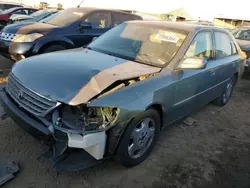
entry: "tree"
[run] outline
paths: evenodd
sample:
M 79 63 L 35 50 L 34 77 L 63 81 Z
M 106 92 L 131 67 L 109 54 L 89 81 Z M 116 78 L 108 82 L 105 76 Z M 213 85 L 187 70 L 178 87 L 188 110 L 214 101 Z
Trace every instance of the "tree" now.
M 41 9 L 47 9 L 49 6 L 50 5 L 46 2 L 40 2 L 39 7 Z
M 63 5 L 60 3 L 58 3 L 57 6 L 59 10 L 63 9 Z

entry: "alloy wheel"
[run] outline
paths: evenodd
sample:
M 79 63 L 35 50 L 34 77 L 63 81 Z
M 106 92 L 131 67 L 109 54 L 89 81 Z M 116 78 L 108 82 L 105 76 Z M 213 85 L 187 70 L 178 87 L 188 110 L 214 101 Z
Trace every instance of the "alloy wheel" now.
M 147 150 L 150 146 L 151 145 L 154 138 L 156 129 L 156 125 L 154 119 L 148 117 L 144 119 L 140 122 L 140 123 L 136 125 L 131 135 L 128 146 L 128 153 L 131 158 L 138 158 L 142 156 Z

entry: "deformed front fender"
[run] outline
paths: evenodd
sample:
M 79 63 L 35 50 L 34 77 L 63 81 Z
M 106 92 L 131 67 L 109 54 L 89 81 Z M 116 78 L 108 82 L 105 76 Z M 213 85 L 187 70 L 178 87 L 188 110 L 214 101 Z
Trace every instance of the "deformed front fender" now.
M 75 46 L 75 44 L 69 39 L 65 37 L 58 36 L 54 36 L 52 37 L 48 37 L 42 38 L 36 42 L 34 47 L 32 51 L 32 53 L 33 55 L 38 54 L 43 47 L 49 43 L 63 43 L 70 47 L 70 48 L 74 48 Z
M 103 97 L 97 99 L 88 104 L 89 107 L 116 107 L 120 109 L 120 112 L 115 125 L 107 131 L 108 136 L 107 139 L 107 150 L 109 154 L 114 154 L 118 146 L 120 140 L 127 126 L 132 120 L 151 106 L 155 104 L 163 105 L 163 97 L 159 96 L 159 92 L 162 93 L 162 89 L 166 84 L 166 80 L 159 81 L 162 79 L 161 76 L 156 76 L 121 89 Z
M 121 109 L 122 116 L 119 117 L 119 119 L 124 120 L 123 115 L 127 117 L 135 117 L 139 113 L 148 109 L 151 105 L 158 104 L 164 106 L 171 103 L 173 93 L 171 83 L 173 83 L 172 79 L 168 72 L 164 73 L 159 73 L 159 74 L 142 81 L 136 83 L 126 87 L 122 88 L 102 97 L 96 99 L 91 101 L 88 105 L 90 107 L 116 107 Z M 167 93 L 168 97 L 165 97 Z
M 134 89 L 129 88 L 130 86 L 128 88 L 124 88 L 101 98 L 97 99 L 89 104 L 87 105 L 90 107 L 116 107 L 120 109 L 120 113 L 119 117 L 117 121 L 123 121 L 137 116 L 139 112 L 145 111 L 149 105 L 153 103 L 154 97 L 154 92 L 147 92 L 142 95 L 138 92 L 132 90 Z

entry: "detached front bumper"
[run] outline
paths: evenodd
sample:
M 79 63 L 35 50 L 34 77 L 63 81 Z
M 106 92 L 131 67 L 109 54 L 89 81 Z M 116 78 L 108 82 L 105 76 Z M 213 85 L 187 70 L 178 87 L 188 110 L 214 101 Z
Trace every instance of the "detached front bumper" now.
M 52 147 L 53 149 L 53 164 L 57 169 L 64 170 L 76 171 L 84 169 L 97 164 L 101 162 L 104 156 L 106 143 L 106 132 L 101 132 L 85 135 L 69 132 L 65 130 L 61 131 L 60 128 L 58 129 L 55 127 L 48 127 L 40 121 L 25 113 L 20 109 L 16 105 L 10 98 L 5 91 L 5 89 L 0 89 L 0 101 L 8 115 L 16 122 L 16 124 L 32 135 L 36 138 L 50 138 L 55 141 Z

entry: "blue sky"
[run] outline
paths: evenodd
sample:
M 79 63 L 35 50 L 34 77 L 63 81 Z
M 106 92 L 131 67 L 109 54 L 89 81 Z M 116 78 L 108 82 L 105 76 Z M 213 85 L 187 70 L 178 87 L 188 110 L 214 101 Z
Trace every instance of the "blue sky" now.
M 240 0 L 237 4 L 235 1 L 225 0 L 165 0 L 155 0 L 151 1 L 147 0 L 84 0 L 83 5 L 84 6 L 98 7 L 105 8 L 130 9 L 136 10 L 144 12 L 157 13 L 166 13 L 181 7 L 186 9 L 189 14 L 195 18 L 198 18 L 212 20 L 214 16 L 216 16 L 220 14 L 228 16 L 237 17 L 250 18 L 250 14 L 249 10 L 250 4 L 250 0 Z M 62 3 L 65 8 L 70 7 L 74 7 L 78 5 L 81 0 L 22 0 L 25 3 L 33 4 L 34 2 L 38 3 L 41 1 L 47 2 L 52 5 L 56 5 L 58 3 Z M 21 0 L 15 0 L 20 2 Z

